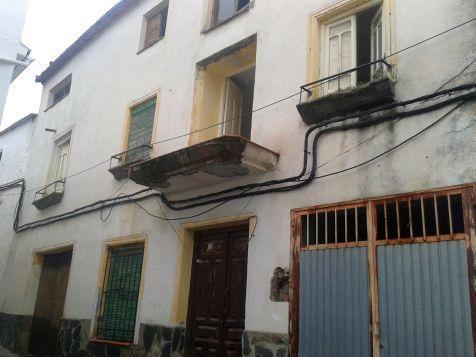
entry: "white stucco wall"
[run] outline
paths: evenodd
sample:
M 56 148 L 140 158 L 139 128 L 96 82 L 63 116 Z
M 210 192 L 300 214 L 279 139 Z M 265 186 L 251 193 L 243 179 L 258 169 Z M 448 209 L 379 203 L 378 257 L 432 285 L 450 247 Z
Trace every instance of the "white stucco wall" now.
M 146 0 L 131 11 L 83 50 L 45 84 L 37 125 L 34 133 L 26 177 L 28 188 L 35 188 L 46 184 L 55 139 L 72 128 L 71 155 L 68 172 L 72 174 L 97 163 L 120 151 L 128 104 L 155 91 L 160 90 L 160 108 L 156 141 L 185 133 L 190 130 L 194 82 L 197 62 L 253 34 L 257 34 L 257 50 L 254 107 L 258 108 L 296 92 L 307 79 L 308 14 L 333 2 L 324 0 L 274 1 L 256 0 L 250 11 L 206 34 L 200 34 L 204 2 L 193 0 L 170 1 L 166 38 L 137 56 L 143 14 L 157 5 L 158 1 Z M 196 219 L 173 223 L 177 230 L 182 223 L 238 214 L 247 203 L 246 211 L 259 216 L 258 226 L 249 247 L 247 296 L 246 301 L 246 329 L 286 333 L 288 329 L 288 303 L 269 301 L 269 285 L 274 267 L 290 265 L 290 210 L 299 207 L 426 189 L 475 181 L 476 126 L 475 119 L 476 104 L 472 102 L 459 109 L 441 123 L 401 148 L 370 164 L 344 174 L 316 181 L 306 188 L 293 192 L 233 201 Z M 178 239 L 167 223 L 148 216 L 134 204 L 114 208 L 109 220 L 104 224 L 96 213 L 15 235 L 10 262 L 0 290 L 0 310 L 10 313 L 33 314 L 40 267 L 33 264 L 33 251 L 71 242 L 75 244 L 64 314 L 66 318 L 92 319 L 96 313 L 97 289 L 101 250 L 105 240 L 133 234 L 144 234 L 148 240 L 145 275 L 145 287 L 139 313 L 139 322 L 170 324 L 177 267 Z M 475 23 L 398 55 L 396 92 L 398 101 L 433 92 L 476 57 Z M 253 115 L 251 140 L 280 153 L 278 168 L 272 173 L 230 183 L 263 181 L 267 178 L 282 178 L 296 174 L 301 169 L 303 137 L 308 127 L 303 123 L 295 107 L 299 98 L 295 97 Z M 475 2 L 435 0 L 430 7 L 425 0 L 399 0 L 396 4 L 396 45 L 399 49 L 444 30 L 476 15 Z M 112 196 L 124 182 L 115 182 L 104 165 L 67 180 L 63 202 L 39 212 L 31 204 L 34 192 L 26 194 L 21 222 L 28 222 L 61 213 L 96 200 Z M 432 113 L 398 121 L 371 140 L 319 169 L 320 175 L 356 164 L 382 152 L 410 136 L 436 119 L 450 107 Z M 324 137 L 318 146 L 319 163 L 325 162 L 388 126 L 383 124 L 365 130 L 336 133 Z M 72 83 L 70 95 L 44 113 L 49 90 L 71 72 Z M 185 137 L 155 146 L 155 154 L 161 154 L 186 146 L 189 138 Z M 474 65 L 449 86 L 474 81 L 476 74 Z M 205 209 L 199 208 L 183 212 L 165 211 L 169 217 L 189 216 Z M 142 203 L 153 213 L 160 214 L 157 201 L 152 200 Z M 130 182 L 120 190 L 126 194 L 142 188 Z M 57 129 L 57 134 L 45 132 L 44 127 Z M 213 187 L 199 191 L 208 192 L 217 188 Z
M 9 85 L 10 85 L 14 68 L 14 64 L 4 63 L 1 59 L 17 60 L 17 53 L 23 53 L 24 51 L 20 41 L 25 21 L 28 0 L 2 0 L 0 3 L 0 123 L 2 117 L 3 111 L 7 97 Z
M 2 156 L 0 162 L 0 186 L 18 179 L 22 178 L 25 172 L 25 167 L 29 152 L 29 146 L 35 122 L 34 120 L 28 120 L 13 128 L 0 133 L 0 151 L 2 151 Z M 15 210 L 20 192 L 20 188 L 10 188 L 12 189 L 0 191 L 0 282 L 6 266 L 11 243 L 14 236 L 12 230 Z

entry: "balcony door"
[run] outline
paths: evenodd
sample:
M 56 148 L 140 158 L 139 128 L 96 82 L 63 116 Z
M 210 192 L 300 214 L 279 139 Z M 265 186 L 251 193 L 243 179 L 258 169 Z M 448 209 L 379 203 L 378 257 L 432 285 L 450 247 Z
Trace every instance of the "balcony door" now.
M 243 110 L 243 94 L 239 87 L 229 78 L 225 81 L 225 91 L 223 113 L 223 118 L 222 135 L 240 135 L 241 131 L 241 126 Z

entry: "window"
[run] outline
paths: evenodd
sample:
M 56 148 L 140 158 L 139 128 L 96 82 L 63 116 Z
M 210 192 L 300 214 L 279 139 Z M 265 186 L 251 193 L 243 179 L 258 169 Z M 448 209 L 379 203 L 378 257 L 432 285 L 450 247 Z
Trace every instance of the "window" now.
M 250 0 L 207 0 L 206 4 L 205 25 L 205 29 L 211 28 L 226 21 L 242 11 L 249 8 Z
M 144 250 L 144 244 L 130 244 L 132 245 L 111 246 L 107 249 L 106 268 L 103 280 L 103 288 L 101 294 L 100 307 L 97 325 L 97 331 L 96 336 L 100 339 L 123 342 L 133 342 L 135 329 L 143 260 Z
M 124 158 L 124 163 L 130 163 L 144 160 L 150 157 L 150 146 L 152 139 L 157 98 L 155 97 L 139 104 L 130 109 L 130 116 L 127 140 L 126 152 Z
M 251 138 L 252 115 L 255 79 L 256 37 L 253 36 L 249 38 L 223 50 L 200 62 L 197 66 L 198 73 L 195 85 L 194 105 L 191 132 L 198 131 L 190 136 L 190 145 L 212 139 L 222 135 L 234 135 Z M 199 130 L 208 127 L 208 130 Z
M 53 106 L 57 103 L 59 102 L 69 94 L 71 86 L 71 81 L 72 77 L 73 76 L 69 75 L 65 78 L 58 84 L 51 89 L 48 101 L 47 109 Z
M 53 181 L 58 181 L 63 180 L 66 176 L 67 172 L 68 160 L 70 145 L 70 138 L 69 138 L 57 145 L 56 150 L 55 161 L 54 166 Z
M 308 76 L 308 83 L 332 76 L 376 60 L 381 60 L 387 55 L 395 51 L 395 15 L 394 2 L 389 0 L 343 0 L 330 6 L 317 11 L 311 14 L 309 45 Z M 386 59 L 390 66 L 381 63 L 370 66 L 365 66 L 359 69 L 313 86 L 309 93 L 314 98 L 348 88 L 354 87 L 388 78 L 395 79 L 395 72 L 396 56 Z
M 464 239 L 467 235 L 468 228 L 465 224 L 465 212 L 469 207 L 465 207 L 467 195 L 471 193 L 471 189 L 455 189 L 417 194 L 406 194 L 388 198 L 374 199 L 356 204 L 341 204 L 334 207 L 315 207 L 298 213 L 300 222 L 300 246 L 305 249 L 344 248 L 354 246 L 367 245 L 370 239 L 378 245 L 397 244 Z M 368 236 L 368 227 L 371 227 L 372 237 Z
M 168 9 L 168 2 L 164 2 L 150 11 L 144 15 L 142 34 L 141 46 L 140 50 L 145 49 L 153 45 L 163 38 L 165 35 L 167 21 Z
M 3 150 L 0 149 L 0 162 L 1 162 L 3 154 Z

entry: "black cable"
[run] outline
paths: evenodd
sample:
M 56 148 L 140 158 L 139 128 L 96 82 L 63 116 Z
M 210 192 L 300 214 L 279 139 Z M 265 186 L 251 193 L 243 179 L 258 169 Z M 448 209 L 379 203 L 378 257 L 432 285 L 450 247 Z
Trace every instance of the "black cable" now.
M 284 192 L 293 190 L 308 184 L 315 176 L 317 161 L 317 142 L 319 137 L 328 132 L 338 130 L 344 130 L 374 125 L 384 121 L 393 119 L 397 117 L 405 117 L 419 114 L 434 110 L 458 101 L 473 99 L 476 97 L 475 91 L 468 94 L 451 98 L 448 100 L 421 109 L 400 113 L 394 113 L 364 121 L 350 124 L 322 129 L 313 139 L 313 170 L 307 179 L 294 185 L 290 186 L 269 189 L 261 191 L 248 192 L 259 187 L 248 187 L 240 193 L 226 197 L 222 197 L 181 207 L 176 207 L 170 204 L 162 193 L 155 192 L 144 196 L 136 197 L 152 190 L 149 188 L 130 194 L 98 201 L 65 213 L 29 223 L 19 226 L 19 216 L 25 190 L 24 181 L 22 184 L 22 193 L 21 193 L 15 216 L 14 228 L 17 233 L 25 230 L 43 226 L 74 217 L 106 208 L 131 202 L 135 203 L 153 197 L 158 197 L 170 208 L 176 210 L 181 210 L 216 203 L 217 205 L 200 213 L 187 217 L 173 218 L 169 220 L 177 220 L 193 218 L 211 211 L 232 200 L 245 197 L 254 196 L 275 192 Z M 321 125 L 317 125 L 309 129 L 308 133 L 312 130 L 317 128 Z M 450 94 L 455 88 L 447 90 Z M 416 100 L 412 100 L 401 103 L 413 102 Z M 304 156 L 307 162 L 307 152 Z
M 175 206 L 176 205 L 205 199 L 229 193 L 236 191 L 250 188 L 265 187 L 283 184 L 300 180 L 306 174 L 308 161 L 308 148 L 309 136 L 316 130 L 322 127 L 325 127 L 333 123 L 359 117 L 363 117 L 385 110 L 390 110 L 402 106 L 404 107 L 417 102 L 424 101 L 445 95 L 448 95 L 458 91 L 466 90 L 476 88 L 476 84 L 465 84 L 448 89 L 436 92 L 413 99 L 388 104 L 369 110 L 355 114 L 351 114 L 346 116 L 326 121 L 315 125 L 308 129 L 305 135 L 303 153 L 303 165 L 300 173 L 294 176 L 282 179 L 275 179 L 259 183 L 246 184 L 215 192 L 180 200 L 168 200 L 165 195 L 162 196 L 163 202 L 167 205 Z M 452 97 L 449 101 L 442 102 L 415 112 L 413 111 L 407 114 L 403 113 L 391 113 L 392 119 L 405 117 L 411 115 L 416 115 L 448 105 L 459 100 Z
M 163 202 L 170 208 L 176 210 L 182 210 L 219 202 L 226 200 L 236 199 L 246 197 L 252 195 L 259 195 L 278 192 L 288 192 L 302 187 L 310 183 L 314 178 L 316 174 L 317 160 L 317 143 L 319 138 L 326 133 L 339 130 L 346 130 L 366 127 L 377 124 L 400 117 L 407 117 L 424 113 L 438 109 L 456 102 L 464 102 L 464 101 L 476 98 L 476 92 L 472 92 L 472 93 L 453 98 L 441 103 L 436 104 L 431 106 L 407 112 L 390 114 L 386 116 L 379 117 L 364 121 L 333 127 L 323 129 L 316 134 L 313 141 L 313 151 L 312 149 L 313 159 L 312 168 L 309 177 L 304 180 L 297 179 L 301 182 L 294 185 L 269 189 L 257 192 L 238 194 L 212 199 L 206 201 L 198 202 L 179 207 L 168 201 L 164 195 L 160 196 Z
M 188 132 L 177 136 L 151 143 L 151 145 L 155 145 L 166 142 L 174 140 L 212 128 L 221 125 L 226 122 L 236 120 L 246 115 L 252 114 L 256 112 L 277 104 L 300 94 L 301 94 L 301 91 L 294 93 L 269 104 L 263 106 L 256 109 L 242 114 L 229 120 L 220 122 L 207 127 Z M 405 51 L 415 47 L 440 36 L 456 29 L 463 26 L 476 20 L 476 17 L 466 21 L 425 39 L 399 50 L 384 57 L 383 59 L 387 59 Z M 91 170 L 101 165 L 110 161 L 110 159 L 107 159 L 92 166 L 82 170 L 69 176 L 65 177 L 65 179 L 70 178 Z M 37 190 L 41 190 L 47 186 L 40 186 L 42 187 L 33 188 L 25 192 L 31 192 Z

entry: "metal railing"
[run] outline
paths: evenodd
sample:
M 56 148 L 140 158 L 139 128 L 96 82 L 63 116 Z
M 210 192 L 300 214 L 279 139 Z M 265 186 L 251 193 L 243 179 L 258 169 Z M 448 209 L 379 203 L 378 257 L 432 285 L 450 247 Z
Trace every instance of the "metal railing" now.
M 121 162 L 125 164 L 134 163 L 132 162 L 136 162 L 139 160 L 133 160 L 127 161 L 126 159 L 126 155 L 131 152 L 137 151 L 138 149 L 142 149 L 147 148 L 152 151 L 153 145 L 144 144 L 124 151 L 111 156 L 109 166 L 110 170 L 113 166 L 113 160 L 115 160 L 120 163 Z
M 337 79 L 337 91 L 341 90 L 340 85 L 340 78 L 348 75 L 360 70 L 364 69 L 368 67 L 378 67 L 374 70 L 374 74 L 380 70 L 378 65 L 382 64 L 386 67 L 388 71 L 392 69 L 392 65 L 388 63 L 385 59 L 381 59 L 374 61 L 361 65 L 357 66 L 348 70 L 311 82 L 300 86 L 300 104 L 302 101 L 302 96 L 303 92 L 307 92 L 308 96 L 313 96 L 313 89 L 329 82 L 333 80 Z M 369 79 L 372 80 L 372 72 Z
M 35 192 L 34 201 L 44 198 L 44 197 L 54 193 L 63 193 L 64 191 L 65 179 L 61 179 L 63 180 L 58 180 L 51 183 L 46 186 Z

